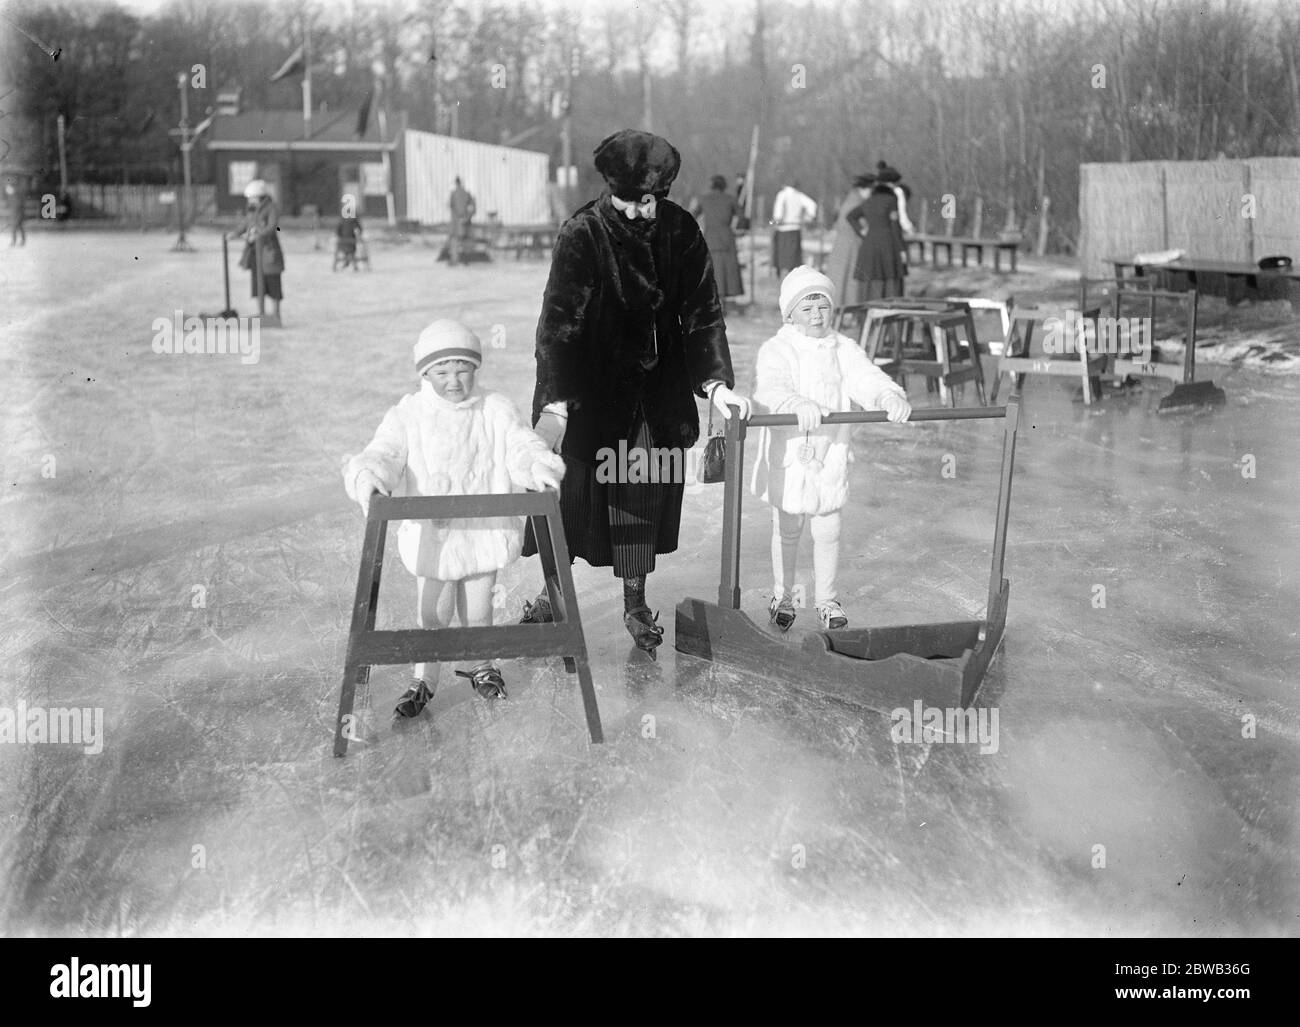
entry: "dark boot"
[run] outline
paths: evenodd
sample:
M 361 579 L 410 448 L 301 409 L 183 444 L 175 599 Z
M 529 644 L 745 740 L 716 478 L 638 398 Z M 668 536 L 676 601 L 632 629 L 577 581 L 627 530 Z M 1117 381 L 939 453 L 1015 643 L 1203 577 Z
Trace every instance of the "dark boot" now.
M 413 718 L 419 715 L 434 695 L 434 691 L 430 688 L 426 682 L 421 679 L 414 681 L 400 699 L 395 709 L 395 713 L 398 717 Z
M 551 623 L 554 619 L 547 591 L 543 590 L 532 603 L 525 601 L 523 615 L 519 623 L 523 624 L 530 623 Z
M 454 674 L 468 679 L 476 693 L 484 699 L 507 699 L 508 695 L 501 674 L 495 666 L 487 665 L 468 672 L 457 670 Z
M 652 614 L 648 607 L 641 606 L 624 613 L 625 624 L 637 647 L 646 653 L 653 659 L 658 659 L 655 650 L 662 644 L 665 629 L 657 625 L 658 613 Z

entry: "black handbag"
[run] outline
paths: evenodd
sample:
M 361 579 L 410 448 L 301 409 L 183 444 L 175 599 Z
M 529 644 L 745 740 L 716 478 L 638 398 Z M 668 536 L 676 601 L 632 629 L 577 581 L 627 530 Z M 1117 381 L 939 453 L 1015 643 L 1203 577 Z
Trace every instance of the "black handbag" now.
M 700 483 L 717 483 L 725 480 L 726 438 L 722 433 L 714 434 L 713 421 L 714 407 L 711 397 L 709 401 L 708 435 L 697 477 Z

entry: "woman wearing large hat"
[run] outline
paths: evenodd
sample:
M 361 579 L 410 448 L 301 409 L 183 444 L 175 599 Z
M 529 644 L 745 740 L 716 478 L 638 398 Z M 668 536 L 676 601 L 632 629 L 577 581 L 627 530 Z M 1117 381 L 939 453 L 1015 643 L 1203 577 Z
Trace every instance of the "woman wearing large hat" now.
M 596 567 L 610 567 L 624 585 L 625 623 L 637 646 L 652 656 L 664 633 L 646 603 L 645 582 L 658 556 L 677 549 L 684 487 L 683 473 L 670 480 L 609 479 L 611 453 L 679 449 L 683 458 L 670 465 L 684 472 L 686 452 L 700 436 L 696 397 L 708 398 L 725 414 L 733 403 L 748 417 L 749 401 L 733 392 L 734 377 L 720 301 L 707 245 L 694 217 L 666 197 L 680 166 L 679 152 L 660 136 L 626 129 L 606 138 L 594 152 L 595 165 L 608 186 L 599 198 L 578 210 L 559 230 L 536 334 L 537 379 L 533 405 L 533 425 L 565 459 L 566 472 L 559 499 L 569 552 Z M 544 592 L 525 611 L 525 621 L 549 621 L 551 614 Z M 537 551 L 530 536 L 524 555 Z
M 874 186 L 865 200 L 845 215 L 845 220 L 863 240 L 858 253 L 854 276 L 861 285 L 863 299 L 872 300 L 902 296 L 904 292 L 904 278 L 907 274 L 906 245 L 900 220 L 900 199 L 893 186 L 902 179 L 900 173 L 883 162 L 878 163 Z

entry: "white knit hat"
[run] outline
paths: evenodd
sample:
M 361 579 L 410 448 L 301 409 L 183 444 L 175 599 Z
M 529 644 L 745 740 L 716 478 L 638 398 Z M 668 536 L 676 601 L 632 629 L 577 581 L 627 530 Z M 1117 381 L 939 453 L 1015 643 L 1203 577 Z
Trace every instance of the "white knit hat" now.
M 247 184 L 244 190 L 244 195 L 246 199 L 261 198 L 269 195 L 269 188 L 266 182 L 261 179 L 254 179 Z
M 422 375 L 427 369 L 435 364 L 450 360 L 465 360 L 481 368 L 482 360 L 482 348 L 480 340 L 468 327 L 457 321 L 446 319 L 438 319 L 422 330 L 413 348 L 413 357 L 417 372 Z
M 789 318 L 791 312 L 799 301 L 806 296 L 816 293 L 825 294 L 834 307 L 835 297 L 834 284 L 828 276 L 808 265 L 802 265 L 792 270 L 782 282 L 779 294 L 779 305 L 783 318 Z

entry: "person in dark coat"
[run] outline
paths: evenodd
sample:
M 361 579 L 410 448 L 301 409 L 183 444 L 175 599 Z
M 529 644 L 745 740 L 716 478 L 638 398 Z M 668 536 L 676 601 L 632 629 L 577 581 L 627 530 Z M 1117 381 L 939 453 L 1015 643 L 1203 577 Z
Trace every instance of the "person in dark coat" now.
M 532 413 L 535 430 L 564 457 L 566 471 L 559 499 L 569 553 L 595 567 L 609 567 L 623 580 L 625 623 L 637 646 L 652 656 L 664 633 L 646 603 L 646 576 L 655 569 L 655 557 L 677 549 L 684 488 L 685 454 L 700 436 L 696 397 L 708 398 L 726 416 L 732 403 L 748 418 L 750 401 L 732 391 L 735 384 L 726 331 L 708 247 L 694 217 L 666 197 L 680 166 L 679 152 L 660 136 L 626 129 L 606 138 L 595 151 L 595 165 L 607 184 L 607 190 L 568 219 L 558 233 L 536 333 L 537 378 Z M 549 621 L 551 614 L 545 591 L 525 607 L 524 622 Z M 650 454 L 650 481 L 633 469 L 635 458 L 617 460 L 620 450 Z M 680 451 L 680 459 L 655 460 L 663 451 Z M 537 552 L 530 532 L 523 554 Z
M 273 301 L 274 307 L 271 317 L 278 321 L 283 293 L 281 277 L 285 267 L 284 255 L 279 242 L 278 209 L 265 181 L 256 178 L 245 187 L 246 209 L 244 217 L 234 231 L 234 235 L 243 235 L 247 243 L 239 265 L 250 271 L 251 297 L 258 297 L 258 267 L 255 257 L 260 261 L 265 297 Z
M 342 258 L 342 267 L 352 266 L 354 271 L 360 271 L 356 258 L 358 245 L 364 234 L 362 223 L 355 215 L 356 207 L 356 196 L 344 195 L 341 205 L 342 213 L 336 229 L 336 247 Z
M 464 188 L 460 178 L 456 177 L 454 181 L 454 188 L 449 198 L 449 206 L 451 214 L 451 226 L 448 250 L 448 259 L 451 264 L 464 263 L 466 255 L 466 244 L 470 237 L 470 226 L 476 210 L 476 203 L 471 193 Z
M 722 299 L 725 311 L 727 297 L 742 295 L 743 290 L 733 225 L 740 212 L 736 200 L 727 193 L 726 179 L 719 174 L 712 177 L 710 193 L 693 201 L 692 212 L 699 220 L 712 262 L 719 295 Z
M 876 183 L 868 197 L 845 216 L 845 220 L 863 240 L 858 254 L 854 277 L 865 285 L 862 297 L 867 300 L 895 297 L 904 295 L 903 279 L 906 274 L 906 248 L 899 220 L 899 202 L 892 185 L 900 179 L 899 173 L 887 167 L 877 172 Z

